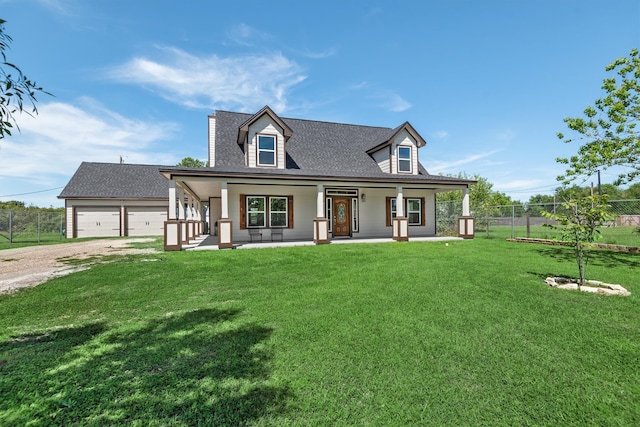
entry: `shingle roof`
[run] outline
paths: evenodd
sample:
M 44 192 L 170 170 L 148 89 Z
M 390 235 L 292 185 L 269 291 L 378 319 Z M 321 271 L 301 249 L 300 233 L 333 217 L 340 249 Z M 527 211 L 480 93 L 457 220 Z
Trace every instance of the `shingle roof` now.
M 385 144 L 399 129 L 285 118 L 281 118 L 293 132 L 286 144 L 287 160 L 287 169 L 252 168 L 246 167 L 242 145 L 237 144 L 239 128 L 254 115 L 222 111 L 216 111 L 216 133 L 215 137 L 216 163 L 214 167 L 197 169 L 172 166 L 83 162 L 57 198 L 66 199 L 167 199 L 169 182 L 160 172 L 180 172 L 216 175 L 221 174 L 292 178 L 307 177 L 353 180 L 362 179 L 379 181 L 420 182 L 451 184 L 470 184 L 476 182 L 437 175 L 430 175 L 421 164 L 417 175 L 395 175 L 383 172 L 367 151 Z
M 214 167 L 205 169 L 213 172 L 224 173 L 246 173 L 254 175 L 288 175 L 314 177 L 356 178 L 407 181 L 431 181 L 465 183 L 470 181 L 436 175 L 430 175 L 421 164 L 417 175 L 393 175 L 382 171 L 376 162 L 366 151 L 383 144 L 396 134 L 399 128 L 377 127 L 286 118 L 280 118 L 293 132 L 286 144 L 287 162 L 286 170 L 250 168 L 246 165 L 242 146 L 237 143 L 239 128 L 254 115 L 224 111 L 216 111 L 215 155 L 216 161 Z
M 159 168 L 170 170 L 171 166 L 83 162 L 58 197 L 63 199 L 82 198 L 129 199 L 168 199 L 169 181 L 159 173 Z

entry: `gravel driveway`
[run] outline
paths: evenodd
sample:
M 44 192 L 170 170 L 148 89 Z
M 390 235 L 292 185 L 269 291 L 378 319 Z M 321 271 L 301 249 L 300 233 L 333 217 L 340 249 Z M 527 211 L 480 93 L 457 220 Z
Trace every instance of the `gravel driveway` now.
M 129 239 L 109 239 L 51 245 L 35 246 L 12 249 L 0 250 L 0 294 L 13 292 L 21 288 L 35 286 L 55 277 L 61 276 L 86 267 L 69 266 L 59 260 L 64 258 L 81 259 L 92 257 L 110 255 L 139 254 L 155 252 L 155 249 L 135 249 L 127 246 L 132 243 L 153 241 L 152 239 L 142 238 L 133 238 Z

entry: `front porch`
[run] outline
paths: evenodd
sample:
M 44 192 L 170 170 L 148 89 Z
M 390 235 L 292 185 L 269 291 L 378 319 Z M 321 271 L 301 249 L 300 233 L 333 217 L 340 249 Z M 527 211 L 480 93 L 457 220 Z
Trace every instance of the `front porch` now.
M 165 250 L 178 250 L 200 246 L 192 244 L 191 239 L 203 233 L 215 235 L 206 242 L 214 242 L 221 249 L 247 246 L 247 242 L 265 241 L 258 246 L 265 247 L 275 240 L 289 245 L 314 244 L 348 241 L 404 241 L 436 236 L 436 193 L 455 189 L 462 190 L 464 196 L 462 213 L 458 237 L 473 238 L 473 219 L 469 218 L 468 189 L 465 185 L 444 185 L 415 183 L 400 185 L 384 182 L 324 182 L 296 180 L 275 181 L 253 178 L 221 179 L 213 177 L 181 177 L 171 176 L 170 181 L 169 216 L 166 227 Z M 194 222 L 210 224 L 210 230 L 191 233 L 180 224 Z M 205 204 L 209 209 L 203 211 Z
M 304 246 L 315 246 L 314 240 L 286 240 L 281 242 L 279 241 L 273 242 L 269 241 L 257 242 L 241 241 L 234 243 L 231 249 L 250 249 L 271 248 Z M 183 250 L 219 250 L 218 241 L 217 236 L 211 235 L 199 237 L 188 245 L 183 246 Z M 392 243 L 398 241 L 390 237 L 386 238 L 351 238 L 341 239 L 339 238 L 330 240 L 330 244 L 365 244 Z M 411 242 L 436 242 L 457 241 L 466 240 L 460 237 L 446 236 L 436 236 L 432 237 L 412 237 Z

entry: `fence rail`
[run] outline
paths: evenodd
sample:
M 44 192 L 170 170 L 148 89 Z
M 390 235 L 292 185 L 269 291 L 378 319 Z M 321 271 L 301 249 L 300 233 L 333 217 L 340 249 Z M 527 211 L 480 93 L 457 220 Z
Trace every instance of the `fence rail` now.
M 559 233 L 547 225 L 558 225 L 549 219 L 543 216 L 543 212 L 558 213 L 565 208 L 559 203 L 548 203 L 546 204 L 518 204 L 498 206 L 471 206 L 471 216 L 475 216 L 475 232 L 477 238 L 515 238 L 520 237 L 550 239 L 557 238 Z M 636 246 L 640 246 L 640 199 L 609 201 L 609 212 L 616 218 L 609 223 L 603 224 L 601 231 L 603 238 L 602 243 Z M 462 201 L 457 201 L 436 202 L 436 217 L 437 233 L 443 235 L 456 233 L 457 217 L 462 213 Z
M 18 246 L 26 244 L 39 244 L 57 242 L 61 241 L 64 237 L 65 231 L 64 227 L 65 221 L 64 216 L 64 212 L 57 211 L 30 209 L 22 210 L 0 210 L 0 248 L 7 247 Z
M 520 204 L 497 206 L 471 207 L 471 215 L 475 217 L 475 230 L 477 238 L 513 238 L 520 237 L 543 238 L 556 238 L 558 233 L 546 225 L 552 225 L 552 221 L 542 215 L 542 212 L 558 212 L 563 209 L 560 203 L 550 204 Z M 0 248 L 28 244 L 38 244 L 59 242 L 65 238 L 65 215 L 63 211 L 26 209 L 24 210 L 0 210 Z M 606 224 L 602 227 L 603 243 L 640 246 L 640 199 L 609 201 L 609 210 L 615 218 L 611 223 Z M 436 203 L 436 230 L 438 235 L 457 235 L 457 218 L 462 214 L 462 201 L 445 201 Z

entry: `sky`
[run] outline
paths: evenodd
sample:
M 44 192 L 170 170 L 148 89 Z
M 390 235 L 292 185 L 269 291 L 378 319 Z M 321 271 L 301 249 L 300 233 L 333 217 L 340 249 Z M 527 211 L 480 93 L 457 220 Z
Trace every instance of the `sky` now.
M 555 134 L 567 131 L 563 118 L 580 116 L 585 108 L 605 94 L 601 88 L 606 65 L 640 46 L 640 0 L 448 0 L 340 1 L 77 0 L 0 0 L 0 18 L 5 20 L 4 31 L 14 39 L 6 59 L 18 65 L 27 76 L 53 95 L 38 95 L 37 116 L 18 115 L 20 131 L 0 141 L 0 201 L 19 200 L 29 205 L 61 207 L 65 203 L 57 197 L 82 161 L 174 165 L 185 157 L 207 160 L 207 116 L 218 110 L 254 113 L 267 104 L 282 117 L 390 127 L 409 121 L 428 143 L 420 151 L 420 160 L 430 174 L 479 175 L 488 179 L 494 189 L 522 202 L 535 194 L 552 194 L 559 185 L 555 178 L 566 169 L 554 159 L 575 154 L 579 145 L 562 143 Z M 612 182 L 617 173 L 604 171 L 601 182 Z

